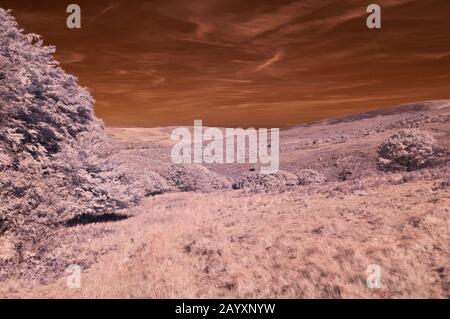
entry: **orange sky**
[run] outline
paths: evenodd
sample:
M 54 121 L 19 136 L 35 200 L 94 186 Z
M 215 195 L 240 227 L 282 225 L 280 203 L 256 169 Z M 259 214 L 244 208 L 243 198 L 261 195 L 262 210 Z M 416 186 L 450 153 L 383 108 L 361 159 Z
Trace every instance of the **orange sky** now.
M 153 1 L 121 0 L 78 1 L 0 0 L 0 7 L 14 9 L 14 15 L 25 30 L 43 35 L 46 43 L 57 45 L 57 58 L 65 69 L 78 77 L 82 85 L 88 87 L 96 100 L 95 113 L 111 126 L 143 126 L 192 125 L 194 119 L 202 119 L 204 125 L 227 126 L 283 127 L 321 118 L 422 100 L 450 98 L 450 0 L 308 0 L 298 1 L 200 0 L 175 0 Z M 71 3 L 78 3 L 82 10 L 82 30 L 70 30 L 65 27 L 65 7 Z M 382 8 L 382 30 L 371 30 L 366 27 L 366 5 L 377 2 Z

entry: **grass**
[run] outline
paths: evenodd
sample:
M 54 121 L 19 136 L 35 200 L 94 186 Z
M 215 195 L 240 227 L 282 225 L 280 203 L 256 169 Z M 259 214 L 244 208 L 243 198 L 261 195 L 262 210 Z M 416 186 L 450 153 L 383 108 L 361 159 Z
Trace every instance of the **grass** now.
M 67 289 L 64 277 L 52 284 L 27 287 L 23 282 L 11 291 L 2 285 L 0 295 L 25 297 L 144 298 L 212 297 L 235 298 L 269 297 L 276 298 L 417 298 L 424 297 L 449 298 L 448 266 L 449 218 L 450 199 L 447 188 L 435 188 L 433 182 L 421 181 L 367 189 L 364 194 L 344 194 L 337 196 L 322 194 L 305 195 L 297 190 L 284 193 L 247 194 L 242 192 L 233 192 L 202 194 L 167 194 L 149 199 L 135 211 L 136 217 L 111 224 L 78 226 L 82 228 L 104 228 L 109 234 L 88 240 L 89 250 L 106 251 L 91 268 L 82 273 L 82 290 Z M 382 288 L 370 290 L 366 287 L 367 267 L 371 264 L 380 264 L 382 272 Z

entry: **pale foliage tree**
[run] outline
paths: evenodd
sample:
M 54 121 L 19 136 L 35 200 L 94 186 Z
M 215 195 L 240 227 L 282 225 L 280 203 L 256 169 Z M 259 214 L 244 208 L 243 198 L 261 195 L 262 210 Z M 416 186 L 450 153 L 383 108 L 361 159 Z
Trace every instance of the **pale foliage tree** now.
M 171 190 L 170 185 L 157 173 L 145 171 L 131 165 L 125 165 L 126 159 L 121 158 L 119 146 L 108 140 L 104 132 L 102 122 L 93 115 L 93 99 L 87 90 L 79 86 L 75 77 L 66 73 L 53 58 L 55 47 L 45 46 L 38 35 L 23 33 L 10 13 L 0 8 L 0 217 L 0 235 L 5 234 L 14 238 L 16 244 L 26 250 L 32 250 L 35 244 L 50 234 L 52 230 L 88 215 L 114 214 L 117 210 L 136 204 L 142 197 Z

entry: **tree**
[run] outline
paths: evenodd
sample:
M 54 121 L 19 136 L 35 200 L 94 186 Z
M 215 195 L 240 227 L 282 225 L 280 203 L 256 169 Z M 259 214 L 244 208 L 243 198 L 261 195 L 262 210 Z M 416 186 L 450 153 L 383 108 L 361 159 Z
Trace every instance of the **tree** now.
M 5 273 L 11 276 L 14 271 L 21 273 L 21 269 L 40 268 L 35 265 L 52 264 L 51 248 L 46 253 L 38 250 L 38 243 L 46 240 L 53 229 L 67 225 L 83 216 L 103 216 L 107 214 L 114 214 L 117 210 L 136 204 L 142 197 L 155 192 L 164 192 L 170 188 L 158 174 L 139 174 L 133 171 L 134 167 L 124 167 L 113 155 L 119 151 L 118 146 L 107 139 L 101 121 L 94 116 L 93 99 L 87 90 L 79 86 L 75 77 L 66 73 L 53 58 L 55 47 L 45 46 L 38 35 L 22 33 L 10 12 L 0 8 L 0 224 L 1 234 L 13 239 L 14 245 L 19 248 L 16 253 L 20 255 L 20 267 L 13 262 L 0 259 L 0 280 Z M 23 261 L 21 256 L 28 256 Z

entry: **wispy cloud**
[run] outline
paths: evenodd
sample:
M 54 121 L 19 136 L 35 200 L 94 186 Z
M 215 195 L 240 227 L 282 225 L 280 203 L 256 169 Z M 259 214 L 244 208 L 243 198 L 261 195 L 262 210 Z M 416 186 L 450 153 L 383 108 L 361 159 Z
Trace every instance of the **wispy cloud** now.
M 118 2 L 120 3 L 116 3 L 111 5 L 100 11 L 100 13 L 96 16 L 98 17 L 108 12 L 109 11 L 110 11 L 119 6 L 122 3 Z
M 272 57 L 266 61 L 255 68 L 255 71 L 261 71 L 261 70 L 266 68 L 279 61 L 280 61 L 283 55 L 283 50 L 279 51 Z
M 118 2 L 106 7 L 107 8 L 102 9 L 99 13 L 92 17 L 89 21 L 89 23 L 93 23 L 94 22 L 99 18 L 108 12 L 112 10 L 121 5 L 121 2 Z
M 32 10 L 28 0 L 1 0 L 10 3 L 21 24 L 27 31 L 42 34 L 49 44 L 57 45 L 57 59 L 80 79 L 80 83 L 90 88 L 98 102 L 96 111 L 107 121 L 112 118 L 152 125 L 173 124 L 172 120 L 179 123 L 197 114 L 205 115 L 205 119 L 219 123 L 226 121 L 239 125 L 266 123 L 300 122 L 310 118 L 343 112 L 349 109 L 355 111 L 417 99 L 448 98 L 450 37 L 446 13 L 450 8 L 450 1 L 428 0 L 426 5 L 420 0 L 379 0 L 382 10 L 383 30 L 369 30 L 366 26 L 367 11 L 364 4 L 355 0 L 287 0 L 281 1 L 195 0 L 135 1 L 111 0 L 85 1 L 82 7 L 84 19 L 95 21 L 95 27 L 83 24 L 82 33 L 65 28 L 65 16 L 54 2 L 44 0 L 38 11 Z M 123 108 L 127 106 L 126 117 Z

